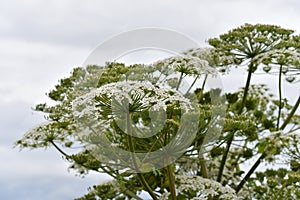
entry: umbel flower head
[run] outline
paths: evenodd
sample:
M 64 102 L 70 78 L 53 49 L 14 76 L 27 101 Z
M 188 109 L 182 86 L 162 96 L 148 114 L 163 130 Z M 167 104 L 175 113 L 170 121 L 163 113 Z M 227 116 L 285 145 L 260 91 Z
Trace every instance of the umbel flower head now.
M 197 54 L 195 53 L 197 52 L 191 51 L 186 53 L 186 55 L 176 56 L 165 59 L 154 63 L 155 66 L 161 66 L 165 68 L 171 68 L 173 72 L 177 72 L 182 73 L 186 75 L 194 75 L 209 74 L 213 75 L 217 72 L 212 68 L 212 64 L 208 59 L 198 56 L 200 55 L 197 55 L 207 51 L 205 51 L 201 49 L 196 50 L 202 52 Z M 196 56 L 192 55 L 196 54 Z
M 128 109 L 130 109 L 126 112 L 136 112 L 144 110 L 150 110 L 157 111 L 162 109 L 166 110 L 167 104 L 173 102 L 180 102 L 181 108 L 186 111 L 191 110 L 191 106 L 190 101 L 178 92 L 174 90 L 161 88 L 150 83 L 145 81 L 123 81 L 119 82 L 116 82 L 104 85 L 98 88 L 91 90 L 88 94 L 78 97 L 73 103 L 74 116 L 81 117 L 86 114 L 97 113 L 101 117 L 104 113 L 106 109 L 116 105 L 117 104 L 127 103 Z
M 197 131 L 198 112 L 191 102 L 177 91 L 170 89 L 161 88 L 145 81 L 122 81 L 107 84 L 93 90 L 87 94 L 77 98 L 73 103 L 73 113 L 78 125 L 77 132 L 78 138 L 85 144 L 95 157 L 103 162 L 118 164 L 134 169 L 140 167 L 139 171 L 150 171 L 154 168 L 161 168 L 177 159 L 191 143 Z M 168 138 L 166 143 L 160 143 L 161 137 Z M 134 140 L 134 151 L 128 140 Z M 136 161 L 130 155 L 134 152 Z M 147 169 L 142 168 L 148 165 Z

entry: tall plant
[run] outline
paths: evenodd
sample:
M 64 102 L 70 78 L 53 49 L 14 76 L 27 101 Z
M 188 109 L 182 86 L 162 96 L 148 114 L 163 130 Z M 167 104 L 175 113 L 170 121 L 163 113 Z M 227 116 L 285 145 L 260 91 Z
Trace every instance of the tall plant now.
M 245 199 L 257 198 L 266 200 L 279 195 L 292 198 L 300 198 L 299 181 L 300 164 L 299 140 L 300 118 L 296 111 L 299 106 L 299 98 L 292 106 L 284 96 L 282 89 L 282 75 L 292 76 L 284 71 L 288 69 L 296 79 L 299 68 L 299 37 L 293 35 L 293 31 L 270 25 L 254 25 L 246 24 L 209 41 L 213 48 L 195 49 L 184 52 L 182 56 L 171 57 L 148 65 L 139 64 L 127 66 L 121 63 L 106 63 L 106 66 L 89 66 L 85 68 L 75 68 L 69 77 L 62 79 L 48 95 L 55 105 L 39 104 L 34 109 L 45 114 L 47 121 L 27 132 L 15 145 L 24 148 L 40 148 L 55 147 L 70 163 L 70 167 L 83 176 L 90 171 L 111 175 L 112 180 L 89 188 L 89 193 L 78 199 L 143 199 L 145 191 L 153 199 L 235 199 L 239 197 Z M 240 67 L 247 66 L 248 74 L 245 87 L 231 93 L 225 93 L 219 88 L 207 88 L 210 78 L 217 76 L 216 70 L 228 68 L 232 66 Z M 278 84 L 279 94 L 276 98 L 264 84 L 251 84 L 252 75 L 260 68 L 269 73 L 269 68 L 278 69 Z M 268 169 L 257 173 L 257 168 L 261 162 L 275 163 L 279 159 L 287 163 L 282 169 Z M 257 161 L 249 167 L 255 158 Z M 186 81 L 191 83 L 186 87 Z

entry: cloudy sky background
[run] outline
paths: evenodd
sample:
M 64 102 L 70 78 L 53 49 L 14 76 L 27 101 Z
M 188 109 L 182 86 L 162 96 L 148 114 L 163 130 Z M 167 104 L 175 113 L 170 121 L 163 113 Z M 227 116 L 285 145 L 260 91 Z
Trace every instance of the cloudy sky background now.
M 73 67 L 81 65 L 95 47 L 106 39 L 118 33 L 144 27 L 153 27 L 164 28 L 178 31 L 187 35 L 203 46 L 208 38 L 216 36 L 245 23 L 262 23 L 275 24 L 287 28 L 296 30 L 300 35 L 300 1 L 296 0 L 158 0 L 145 1 L 137 0 L 96 0 L 81 1 L 77 0 L 35 0 L 19 1 L 15 0 L 7 1 L 1 0 L 0 5 L 0 157 L 0 199 L 46 200 L 55 199 L 60 200 L 78 197 L 86 192 L 86 188 L 101 181 L 106 178 L 93 174 L 82 179 L 67 171 L 67 164 L 54 149 L 29 151 L 25 150 L 21 152 L 13 148 L 13 142 L 21 137 L 24 132 L 43 120 L 42 116 L 32 111 L 30 107 L 47 100 L 45 93 L 52 89 L 59 79 L 67 76 Z M 232 87 L 229 82 L 242 86 L 245 82 L 238 77 L 223 78 L 224 87 Z M 293 104 L 295 96 L 300 93 L 299 85 L 286 86 L 288 94 Z M 272 80 L 269 76 L 268 81 Z

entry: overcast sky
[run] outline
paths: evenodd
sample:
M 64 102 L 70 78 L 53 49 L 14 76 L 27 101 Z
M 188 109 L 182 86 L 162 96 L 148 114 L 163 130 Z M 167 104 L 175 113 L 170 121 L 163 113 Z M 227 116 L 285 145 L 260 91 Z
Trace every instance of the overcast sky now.
M 153 27 L 164 28 L 178 31 L 190 37 L 203 46 L 208 38 L 216 36 L 245 23 L 264 23 L 280 25 L 285 28 L 294 29 L 300 35 L 300 1 L 296 0 L 153 0 L 149 1 L 137 0 L 89 0 L 85 1 L 75 0 L 33 0 L 21 1 L 13 0 L 7 1 L 1 0 L 0 5 L 0 153 L 1 158 L 0 169 L 0 199 L 56 200 L 71 199 L 78 197 L 86 192 L 86 188 L 104 179 L 93 174 L 82 179 L 67 171 L 67 164 L 55 150 L 20 151 L 12 148 L 13 142 L 34 125 L 42 121 L 42 116 L 31 111 L 31 107 L 46 100 L 45 94 L 56 84 L 59 79 L 67 76 L 73 67 L 80 66 L 96 46 L 110 37 L 116 34 L 138 28 L 147 27 Z M 294 95 L 300 92 L 298 84 L 293 91 Z M 228 79 L 224 78 L 225 87 Z

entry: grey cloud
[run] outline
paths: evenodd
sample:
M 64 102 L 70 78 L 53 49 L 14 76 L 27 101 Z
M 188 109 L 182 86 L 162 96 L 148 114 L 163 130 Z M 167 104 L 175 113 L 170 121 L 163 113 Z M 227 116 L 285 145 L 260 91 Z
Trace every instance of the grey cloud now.
M 12 149 L 12 147 L 7 145 L 4 146 L 0 145 L 0 153 L 2 161 L 0 168 L 0 199 L 24 199 L 28 200 L 39 199 L 44 199 L 49 200 L 56 199 L 60 200 L 67 199 L 73 199 L 82 195 L 87 192 L 88 187 L 103 181 L 108 180 L 109 177 L 93 173 L 89 175 L 84 179 L 74 176 L 74 173 L 67 172 L 68 163 L 64 160 L 61 157 L 53 148 L 50 148 L 46 151 L 38 150 L 32 151 L 24 150 L 20 152 L 16 149 Z
M 213 0 L 198 1 L 192 0 L 187 2 L 178 0 L 155 1 L 140 1 L 136 0 L 126 1 L 107 1 L 109 0 L 83 2 L 78 0 L 72 1 L 49 1 L 43 2 L 30 0 L 25 2 L 18 2 L 18 5 L 13 1 L 2 2 L 1 10 L 2 20 L 6 24 L 1 32 L 2 37 L 22 38 L 28 41 L 34 41 L 56 43 L 66 43 L 70 45 L 88 46 L 92 46 L 114 34 L 140 27 L 162 27 L 176 30 L 190 35 L 202 43 L 209 37 L 219 34 L 222 32 L 246 22 L 275 23 L 282 25 L 291 26 L 296 29 L 294 22 L 287 22 L 286 18 L 277 16 L 287 16 L 299 17 L 299 14 L 290 5 L 297 5 L 296 1 L 289 0 L 290 4 L 285 1 L 261 1 L 257 0 L 253 1 L 233 0 L 229 1 Z
M 24 100 L 28 102 L 38 103 L 40 101 L 45 99 L 45 93 L 52 89 L 59 79 L 69 75 L 70 72 L 73 67 L 81 65 L 88 54 L 89 49 L 72 47 L 64 45 L 58 45 L 38 43 L 32 43 L 21 41 L 17 41 L 11 40 L 7 41 L 0 38 L 1 47 L 0 48 L 0 71 L 1 69 L 0 78 L 0 93 L 2 101 L 19 100 Z
M 55 199 L 58 200 L 73 199 L 81 196 L 86 193 L 88 187 L 98 183 L 102 179 L 97 179 L 90 176 L 84 179 L 78 178 L 80 177 L 75 177 L 71 174 L 65 175 L 57 175 L 59 174 L 50 175 L 46 174 L 40 175 L 33 173 L 28 177 L 24 178 L 8 178 L 0 180 L 0 199 L 18 199 L 27 200 L 40 199 L 51 200 Z M 45 165 L 44 171 L 46 172 L 50 170 Z M 15 168 L 15 170 L 25 171 L 21 168 Z M 61 168 L 57 170 L 62 170 Z

